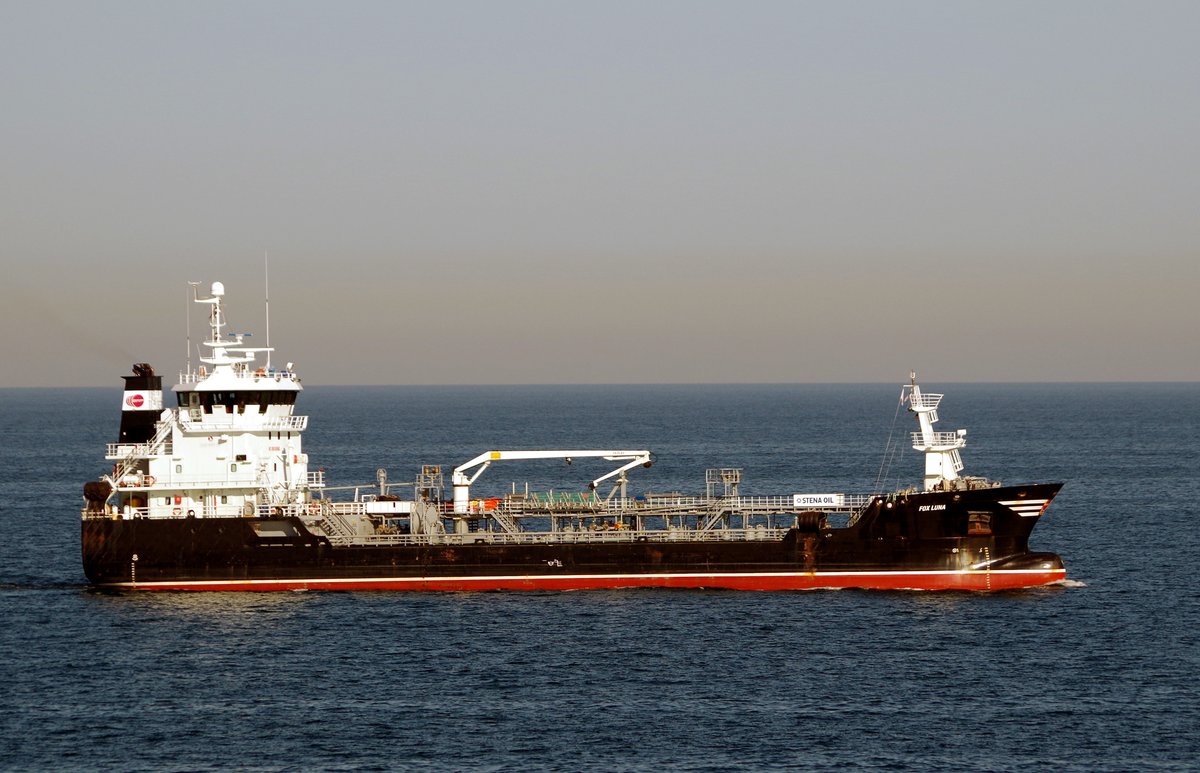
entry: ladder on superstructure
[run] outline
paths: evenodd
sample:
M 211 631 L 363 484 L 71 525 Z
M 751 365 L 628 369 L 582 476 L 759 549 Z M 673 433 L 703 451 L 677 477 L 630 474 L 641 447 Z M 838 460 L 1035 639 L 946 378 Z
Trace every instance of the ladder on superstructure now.
M 131 444 L 130 453 L 122 458 L 115 467 L 112 478 L 113 487 L 119 487 L 119 482 L 132 472 L 140 459 L 158 455 L 165 445 L 167 440 L 172 435 L 173 423 L 170 419 L 174 414 L 168 409 L 163 412 L 163 416 L 157 424 L 157 430 L 151 441 L 145 444 L 145 451 L 142 455 L 135 452 L 139 444 Z

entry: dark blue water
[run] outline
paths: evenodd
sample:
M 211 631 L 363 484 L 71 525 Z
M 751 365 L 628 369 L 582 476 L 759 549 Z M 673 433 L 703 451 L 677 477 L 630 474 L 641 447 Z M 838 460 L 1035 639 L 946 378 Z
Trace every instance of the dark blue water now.
M 860 592 L 754 593 L 673 591 L 449 594 L 325 593 L 243 594 L 109 594 L 87 590 L 78 563 L 78 519 L 82 482 L 104 471 L 103 445 L 116 437 L 120 390 L 1 390 L 0 415 L 0 770 L 175 770 L 758 771 L 762 770 L 1015 771 L 1195 770 L 1200 762 L 1200 622 L 1195 575 L 1200 484 L 1200 384 L 1175 385 L 968 385 L 947 387 L 939 429 L 969 428 L 965 471 L 1008 481 L 1063 480 L 1068 484 L 1034 534 L 1034 546 L 1064 555 L 1073 585 L 994 595 Z M 633 474 L 632 490 L 703 492 L 705 467 L 744 467 L 744 494 L 873 490 L 900 390 L 888 386 L 313 388 L 303 396 L 301 411 L 312 416 L 305 447 L 335 484 L 370 483 L 381 466 L 393 481 L 410 480 L 420 464 L 456 465 L 490 448 L 650 448 L 659 463 Z M 503 491 L 516 481 L 575 491 L 607 469 L 579 462 L 492 466 L 475 491 Z M 909 449 L 888 467 L 888 484 L 918 480 L 921 460 Z M 892 438 L 905 442 L 914 422 L 902 412 Z

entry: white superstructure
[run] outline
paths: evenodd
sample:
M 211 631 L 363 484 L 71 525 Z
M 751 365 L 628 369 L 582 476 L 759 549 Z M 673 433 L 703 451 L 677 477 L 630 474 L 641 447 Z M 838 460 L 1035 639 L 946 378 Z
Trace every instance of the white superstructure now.
M 290 363 L 282 370 L 255 365 L 257 355 L 271 350 L 244 346 L 244 334 L 226 334 L 223 284 L 214 282 L 209 297 L 193 299 L 208 308 L 210 335 L 203 343 L 199 369 L 182 372 L 173 390 L 178 404 L 163 408 L 148 440 L 109 444 L 107 458 L 115 462 L 112 474 L 104 477 L 113 486 L 116 502 L 109 505 L 121 517 L 226 517 L 319 508 L 312 491 L 324 487 L 323 472 L 310 472 L 301 441 L 308 417 L 293 415 L 296 398 L 302 386 Z M 125 400 L 143 404 L 127 392 Z

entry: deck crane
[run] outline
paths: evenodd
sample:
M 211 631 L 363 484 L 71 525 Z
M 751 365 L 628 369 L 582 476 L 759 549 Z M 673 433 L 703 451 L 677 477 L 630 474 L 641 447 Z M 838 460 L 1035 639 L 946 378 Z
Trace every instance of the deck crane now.
M 588 486 L 594 491 L 600 483 L 614 476 L 619 476 L 624 497 L 624 472 L 638 466 L 650 467 L 653 462 L 650 451 L 646 450 L 493 450 L 484 453 L 456 467 L 452 472 L 453 506 L 455 513 L 468 513 L 470 509 L 470 487 L 494 461 L 507 460 L 525 460 L 563 458 L 569 464 L 574 458 L 601 458 L 612 461 L 627 462 L 614 470 L 592 481 Z M 480 467 L 472 474 L 468 471 Z

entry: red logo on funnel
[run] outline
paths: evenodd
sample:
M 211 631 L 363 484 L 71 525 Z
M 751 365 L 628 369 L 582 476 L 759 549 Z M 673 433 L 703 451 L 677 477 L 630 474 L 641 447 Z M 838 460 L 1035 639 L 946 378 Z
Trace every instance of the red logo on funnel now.
M 126 404 L 134 408 L 140 408 L 145 402 L 143 395 L 135 393 L 126 398 Z

